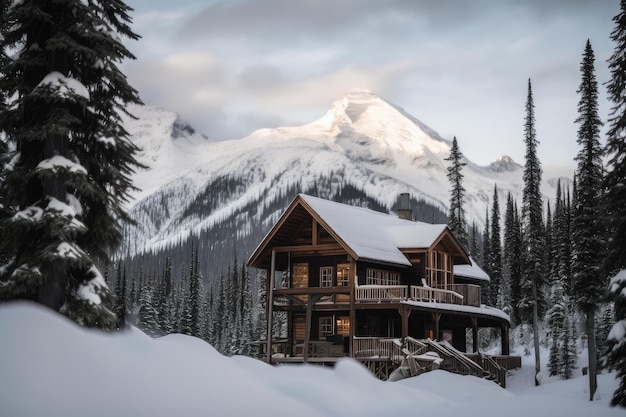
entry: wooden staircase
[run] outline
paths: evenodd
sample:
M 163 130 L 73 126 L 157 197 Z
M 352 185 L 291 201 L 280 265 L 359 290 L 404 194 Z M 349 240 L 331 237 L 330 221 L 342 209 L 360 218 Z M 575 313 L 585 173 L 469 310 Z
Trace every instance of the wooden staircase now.
M 506 378 L 507 370 L 498 364 L 490 356 L 478 353 L 477 359 L 471 359 L 447 342 L 443 341 L 433 341 L 429 339 L 418 340 L 407 336 L 404 340 L 397 342 L 399 350 L 403 353 L 395 358 L 396 369 L 390 374 L 390 379 L 401 379 L 406 377 L 415 376 L 434 369 L 440 369 L 462 375 L 470 375 L 491 380 L 506 388 Z

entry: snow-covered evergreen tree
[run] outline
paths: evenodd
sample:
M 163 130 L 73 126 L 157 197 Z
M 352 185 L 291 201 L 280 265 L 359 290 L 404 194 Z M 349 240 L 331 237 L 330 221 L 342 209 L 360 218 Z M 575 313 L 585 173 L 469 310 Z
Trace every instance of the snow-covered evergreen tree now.
M 626 0 L 621 0 L 619 13 L 614 17 L 615 27 L 611 34 L 611 39 L 616 43 L 614 52 L 608 61 L 611 77 L 607 85 L 608 96 L 612 104 L 611 112 L 608 120 L 609 126 L 604 156 L 608 158 L 604 180 L 604 187 L 606 191 L 604 211 L 607 219 L 608 243 L 603 268 L 612 277 L 609 287 L 610 298 L 614 305 L 616 321 L 609 335 L 609 352 L 607 357 L 608 365 L 618 370 L 619 386 L 612 397 L 612 404 L 626 407 L 626 271 L 626 215 L 626 186 L 626 116 L 626 51 Z
M 551 289 L 550 303 L 550 307 L 547 312 L 547 323 L 549 335 L 551 339 L 548 367 L 550 376 L 562 374 L 562 356 L 564 340 L 565 324 L 567 313 L 567 307 L 563 288 L 560 280 L 557 277 L 553 282 Z
M 122 263 L 118 261 L 118 266 L 116 276 L 116 283 L 115 292 L 117 304 L 116 308 L 117 326 L 118 329 L 122 329 L 126 328 L 127 324 L 127 317 L 126 319 L 127 311 L 126 270 L 122 268 Z
M 518 308 L 521 297 L 521 236 L 519 218 L 517 207 L 510 193 L 507 195 L 507 205 L 505 211 L 504 232 L 503 270 L 503 280 L 508 283 L 508 289 L 509 299 L 505 301 L 505 305 L 510 305 L 509 314 L 513 323 L 520 323 L 519 307 Z
M 520 302 L 520 311 L 525 322 L 532 322 L 533 326 L 535 353 L 535 367 L 536 373 L 535 384 L 539 384 L 538 375 L 540 371 L 539 333 L 538 326 L 538 310 L 540 301 L 541 287 L 543 283 L 545 272 L 543 268 L 544 234 L 542 198 L 540 190 L 542 171 L 537 153 L 538 141 L 536 137 L 534 105 L 531 80 L 529 79 L 526 105 L 525 136 L 526 153 L 525 158 L 522 215 L 522 221 L 524 249 L 523 255 L 524 265 L 522 280 L 522 298 Z
M 67 315 L 82 325 L 112 329 L 116 323 L 113 297 L 96 264 L 105 264 L 111 251 L 121 242 L 121 224 L 129 219 L 124 204 L 132 187 L 130 175 L 139 165 L 134 157 L 138 149 L 130 141 L 120 121 L 120 112 L 125 112 L 127 103 L 139 103 L 138 95 L 117 67 L 120 61 L 133 58 L 119 36 L 138 39 L 130 28 L 129 8 L 123 1 L 31 0 L 14 3 L 0 18 L 0 28 L 5 28 L 0 47 L 9 56 L 1 70 L 0 91 L 12 101 L 0 117 L 0 129 L 15 151 L 0 185 L 0 193 L 9 213 L 1 219 L 5 238 L 1 241 L 2 251 L 8 254 L 8 262 L 0 267 L 0 298 L 29 298 Z
M 503 292 L 502 285 L 502 248 L 501 239 L 500 216 L 500 210 L 497 186 L 494 184 L 494 190 L 492 206 L 491 219 L 490 244 L 490 253 L 489 257 L 490 267 L 490 299 L 491 305 L 501 308 L 504 304 L 501 296 Z
M 563 339 L 561 349 L 562 350 L 561 354 L 560 374 L 563 379 L 570 379 L 573 375 L 576 368 L 577 358 L 576 339 L 575 333 L 573 330 L 575 327 L 568 315 L 565 315 L 564 322 L 564 326 L 562 331 L 563 335 Z
M 472 221 L 472 224 L 469 230 L 468 245 L 468 250 L 470 254 L 475 260 L 480 261 L 481 256 L 478 244 L 478 227 L 475 221 Z
M 581 82 L 578 92 L 580 96 L 578 107 L 578 117 L 576 121 L 579 125 L 577 142 L 581 147 L 576 158 L 578 164 L 576 172 L 577 184 L 577 197 L 573 219 L 573 260 L 572 264 L 574 301 L 585 316 L 589 358 L 590 400 L 593 400 L 597 385 L 597 360 L 595 338 L 595 315 L 606 285 L 600 271 L 601 254 L 603 253 L 603 241 L 599 219 L 601 212 L 600 203 L 603 173 L 602 160 L 602 149 L 600 143 L 600 128 L 602 123 L 598 115 L 598 90 L 594 67 L 595 59 L 589 39 L 586 44 L 581 65 Z
M 463 178 L 462 169 L 467 163 L 463 161 L 463 156 L 459 148 L 456 137 L 454 137 L 449 157 L 444 160 L 452 162 L 447 169 L 447 174 L 451 187 L 450 208 L 448 218 L 448 225 L 452 231 L 464 248 L 468 248 L 467 229 L 467 225 L 465 215 L 464 203 L 465 199 L 465 189 L 463 186 Z

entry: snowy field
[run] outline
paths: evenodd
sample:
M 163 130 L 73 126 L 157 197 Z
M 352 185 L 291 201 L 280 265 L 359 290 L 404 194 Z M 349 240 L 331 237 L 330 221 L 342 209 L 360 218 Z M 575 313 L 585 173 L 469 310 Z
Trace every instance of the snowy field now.
M 257 360 L 244 357 L 224 357 L 202 340 L 182 335 L 172 335 L 154 340 L 136 329 L 116 334 L 106 334 L 78 327 L 67 319 L 34 304 L 20 302 L 0 304 L 0 417 L 32 416 L 290 416 L 307 417 L 318 416 L 357 417 L 401 415 L 454 416 L 625 416 L 624 409 L 612 408 L 608 405 L 617 384 L 613 374 L 600 374 L 598 401 L 588 402 L 588 381 L 577 369 L 577 377 L 568 381 L 549 379 L 540 387 L 533 387 L 534 358 L 525 356 L 522 369 L 509 374 L 507 391 L 490 381 L 438 371 L 396 382 L 380 382 L 357 362 L 349 359 L 341 360 L 334 369 L 311 366 L 269 366 Z

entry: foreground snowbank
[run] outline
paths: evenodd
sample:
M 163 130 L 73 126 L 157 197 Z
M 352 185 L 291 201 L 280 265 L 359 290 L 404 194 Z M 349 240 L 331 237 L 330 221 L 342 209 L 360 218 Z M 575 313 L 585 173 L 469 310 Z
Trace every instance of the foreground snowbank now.
M 81 328 L 64 318 L 32 303 L 0 303 L 0 416 L 209 416 L 316 416 L 366 416 L 423 414 L 434 416 L 467 415 L 498 416 L 623 416 L 623 409 L 609 408 L 608 401 L 617 384 L 612 375 L 600 375 L 600 401 L 586 402 L 586 378 L 548 383 L 538 389 L 524 383 L 524 369 L 509 377 L 512 390 L 504 390 L 492 382 L 472 377 L 464 377 L 439 371 L 393 383 L 379 381 L 357 362 L 349 359 L 340 361 L 334 369 L 311 366 L 286 366 L 272 367 L 251 358 L 222 356 L 209 345 L 197 339 L 181 335 L 152 339 L 136 329 L 116 334 L 106 334 Z

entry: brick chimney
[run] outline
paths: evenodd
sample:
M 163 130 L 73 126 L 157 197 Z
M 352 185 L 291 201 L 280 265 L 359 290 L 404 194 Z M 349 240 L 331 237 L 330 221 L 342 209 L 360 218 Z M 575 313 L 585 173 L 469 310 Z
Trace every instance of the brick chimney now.
M 408 193 L 401 193 L 399 196 L 398 207 L 397 214 L 399 218 L 407 220 L 413 221 L 413 211 L 410 207 L 410 198 Z

